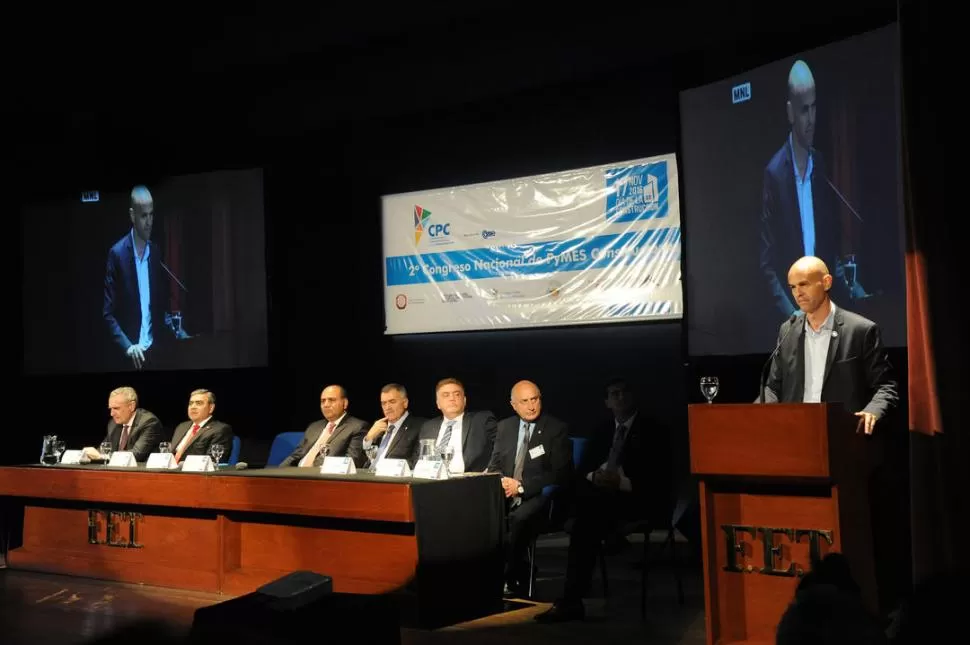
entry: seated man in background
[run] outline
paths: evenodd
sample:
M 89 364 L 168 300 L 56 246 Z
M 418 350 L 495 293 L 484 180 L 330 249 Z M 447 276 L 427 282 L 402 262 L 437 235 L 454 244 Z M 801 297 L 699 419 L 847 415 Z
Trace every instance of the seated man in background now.
M 121 387 L 114 390 L 109 394 L 108 407 L 112 420 L 108 422 L 106 435 L 104 441 L 110 443 L 113 452 L 130 451 L 138 462 L 147 461 L 149 455 L 157 450 L 159 444 L 163 439 L 164 430 L 159 419 L 149 411 L 138 407 L 138 395 L 132 387 Z M 100 458 L 100 450 L 93 447 L 85 447 L 83 451 L 85 456 L 95 460 Z
M 453 456 L 448 468 L 451 473 L 482 472 L 487 468 L 493 452 L 497 421 L 494 414 L 489 410 L 473 411 L 466 410 L 467 401 L 463 384 L 455 378 L 445 378 L 436 383 L 436 406 L 442 411 L 442 415 L 425 422 L 419 436 L 419 442 L 415 444 L 412 460 L 417 461 L 420 449 L 420 440 L 433 439 L 437 451 L 449 445 L 453 450 Z
M 408 411 L 409 402 L 406 388 L 402 385 L 394 383 L 383 386 L 380 395 L 380 402 L 384 417 L 378 420 L 371 426 L 363 440 L 362 444 L 365 451 L 377 444 L 378 448 L 375 463 L 385 458 L 396 459 L 408 459 L 410 468 L 414 467 L 413 455 L 419 432 L 426 419 L 413 416 Z
M 644 519 L 658 527 L 666 526 L 673 520 L 674 492 L 669 433 L 666 428 L 655 423 L 638 407 L 634 396 L 625 380 L 614 380 L 606 386 L 606 405 L 612 412 L 612 418 L 590 438 L 582 460 L 576 467 L 575 522 L 570 537 L 564 595 L 546 612 L 535 617 L 538 622 L 554 622 L 584 618 L 585 612 L 582 600 L 589 591 L 599 542 L 616 532 L 623 521 Z
M 318 467 L 322 465 L 325 456 L 347 456 L 353 459 L 356 468 L 362 468 L 366 463 L 366 456 L 363 450 L 363 439 L 368 429 L 366 422 L 347 413 L 349 402 L 346 391 L 341 385 L 328 385 L 320 394 L 320 404 L 324 419 L 313 422 L 308 426 L 300 443 L 290 455 L 280 463 L 280 467 L 298 466 L 303 467 Z
M 545 487 L 553 484 L 562 486 L 568 484 L 572 466 L 572 450 L 566 423 L 542 410 L 541 394 L 536 384 L 526 380 L 516 383 L 511 392 L 511 405 L 516 414 L 498 423 L 495 444 L 488 471 L 502 473 L 501 483 L 507 500 L 509 540 L 505 566 L 506 594 L 521 595 L 527 583 L 530 572 L 528 562 L 525 558 L 528 546 L 541 527 L 542 520 L 548 516 L 549 500 L 542 492 Z
M 232 428 L 228 424 L 214 419 L 215 395 L 206 389 L 197 389 L 191 393 L 188 408 L 189 420 L 179 424 L 173 435 L 172 442 L 176 463 L 181 463 L 186 455 L 209 455 L 211 447 L 217 444 L 222 445 L 224 458 L 228 458 L 232 448 L 233 436 Z

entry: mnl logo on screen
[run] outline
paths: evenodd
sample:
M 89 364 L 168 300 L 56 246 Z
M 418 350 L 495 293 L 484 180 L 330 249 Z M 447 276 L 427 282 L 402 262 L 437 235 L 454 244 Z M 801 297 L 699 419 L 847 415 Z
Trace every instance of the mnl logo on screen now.
M 437 223 L 431 221 L 431 211 L 418 205 L 415 205 L 413 214 L 414 220 L 414 233 L 415 245 L 418 245 L 424 235 L 427 235 L 431 244 L 451 244 L 450 235 L 450 223 Z
M 732 104 L 736 104 L 747 101 L 751 99 L 751 85 L 749 81 L 732 88 Z

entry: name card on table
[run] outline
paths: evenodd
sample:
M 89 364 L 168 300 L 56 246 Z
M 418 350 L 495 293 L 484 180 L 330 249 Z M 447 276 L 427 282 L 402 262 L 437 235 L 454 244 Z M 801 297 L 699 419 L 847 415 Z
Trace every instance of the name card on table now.
M 320 474 L 332 474 L 339 475 L 356 474 L 356 467 L 354 462 L 351 458 L 346 456 L 340 457 L 333 457 L 329 456 L 325 458 L 320 470 Z
M 435 460 L 428 460 L 426 459 L 417 461 L 413 474 L 413 478 L 440 480 L 448 479 L 448 471 L 445 467 L 443 461 Z
M 62 464 L 77 465 L 90 463 L 90 459 L 84 455 L 83 450 L 66 450 L 63 454 L 60 463 Z
M 179 467 L 174 460 L 174 455 L 171 453 L 154 453 L 150 455 L 146 464 L 146 469 L 175 469 Z
M 211 457 L 207 455 L 190 455 L 185 457 L 184 461 L 182 463 L 182 472 L 210 472 L 215 470 Z
M 383 477 L 407 477 L 411 476 L 411 471 L 407 459 L 395 459 L 385 458 L 378 460 L 375 475 Z
M 113 452 L 110 458 L 108 465 L 110 467 L 123 467 L 132 468 L 137 467 L 137 462 L 133 453 L 129 451 L 120 451 L 118 452 Z

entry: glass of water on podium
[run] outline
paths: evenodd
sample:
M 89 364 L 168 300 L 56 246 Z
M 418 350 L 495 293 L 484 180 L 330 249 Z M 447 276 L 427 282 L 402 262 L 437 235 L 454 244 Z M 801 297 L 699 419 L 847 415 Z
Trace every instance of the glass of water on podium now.
M 709 376 L 700 377 L 700 388 L 703 395 L 709 404 L 712 403 L 719 390 L 719 381 L 717 377 Z
M 856 254 L 849 254 L 844 257 L 842 261 L 843 277 L 848 287 L 852 290 L 855 285 L 857 280 L 857 273 Z

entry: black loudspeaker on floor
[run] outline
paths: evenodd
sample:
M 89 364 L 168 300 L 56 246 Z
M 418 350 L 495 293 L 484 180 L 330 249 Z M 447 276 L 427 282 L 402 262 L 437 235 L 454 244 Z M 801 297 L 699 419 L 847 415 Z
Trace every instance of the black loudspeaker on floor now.
M 332 579 L 328 576 L 308 571 L 295 571 L 248 594 L 197 610 L 187 642 L 210 645 L 214 642 L 236 645 L 267 645 L 303 643 L 324 638 L 328 632 L 336 635 L 340 625 L 367 626 L 367 643 L 399 645 L 401 641 L 399 610 L 391 596 L 332 593 Z

